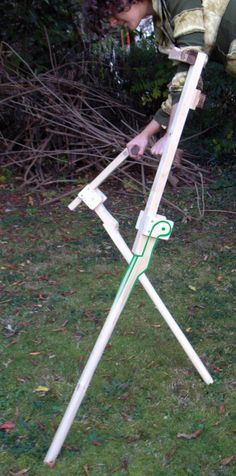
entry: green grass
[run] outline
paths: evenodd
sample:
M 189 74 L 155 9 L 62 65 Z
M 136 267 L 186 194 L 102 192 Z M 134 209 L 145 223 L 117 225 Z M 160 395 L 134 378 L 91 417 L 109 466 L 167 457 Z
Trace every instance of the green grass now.
M 212 476 L 236 474 L 236 397 L 235 310 L 233 306 L 235 266 L 233 259 L 233 215 L 227 213 L 209 212 L 199 221 L 195 192 L 187 190 L 168 197 L 182 207 L 191 210 L 193 221 L 184 223 L 173 209 L 163 209 L 167 217 L 176 222 L 169 242 L 159 240 L 148 275 L 158 292 L 213 376 L 215 383 L 209 386 L 204 384 L 167 326 L 139 284 L 135 287 L 103 356 L 55 467 L 51 470 L 43 465 L 43 459 L 111 305 L 120 281 L 126 269 L 126 265 L 93 213 L 83 207 L 73 214 L 66 207 L 66 203 L 44 209 L 19 208 L 12 206 L 12 212 L 2 213 L 1 228 L 0 303 L 1 307 L 0 362 L 1 376 L 0 399 L 0 425 L 8 420 L 17 422 L 15 428 L 8 432 L 0 431 L 0 475 L 5 476 L 19 473 L 34 476 L 83 476 L 129 475 L 134 476 Z M 114 196 L 111 206 L 129 243 L 134 239 L 133 227 L 140 208 L 144 207 L 140 200 L 130 195 L 128 200 Z M 206 192 L 207 209 L 232 209 L 232 189 L 224 176 Z M 177 437 L 179 433 L 190 434 L 202 430 L 198 438 L 188 440 Z M 45 386 L 50 390 L 42 395 L 36 391 L 38 386 Z M 7 193 L 3 190 L 1 194 L 3 203 Z M 11 203 L 11 193 L 6 196 Z

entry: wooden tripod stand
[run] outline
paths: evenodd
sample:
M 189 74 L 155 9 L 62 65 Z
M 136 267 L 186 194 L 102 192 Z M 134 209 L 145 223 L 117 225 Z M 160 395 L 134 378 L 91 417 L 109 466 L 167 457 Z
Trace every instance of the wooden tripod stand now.
M 199 79 L 206 60 L 205 53 L 183 52 L 175 48 L 170 52 L 170 58 L 186 62 L 190 64 L 185 84 L 172 121 L 167 130 L 168 137 L 144 212 L 140 212 L 136 227 L 138 231 L 134 243 L 132 253 L 119 232 L 119 224 L 104 206 L 105 196 L 99 188 L 102 182 L 129 156 L 127 148 L 117 157 L 88 185 L 82 190 L 69 206 L 70 210 L 75 210 L 78 205 L 83 202 L 100 217 L 107 232 L 128 263 L 127 269 L 122 280 L 110 311 L 89 358 L 77 384 L 69 404 L 55 435 L 44 461 L 48 466 L 53 466 L 71 426 L 107 344 L 136 281 L 139 280 L 162 316 L 206 384 L 211 384 L 213 379 L 182 331 L 156 292 L 145 273 L 150 263 L 152 254 L 156 243 L 159 239 L 168 239 L 173 227 L 173 223 L 165 217 L 157 214 L 158 209 L 189 110 L 197 107 L 202 98 L 201 93 L 197 88 Z

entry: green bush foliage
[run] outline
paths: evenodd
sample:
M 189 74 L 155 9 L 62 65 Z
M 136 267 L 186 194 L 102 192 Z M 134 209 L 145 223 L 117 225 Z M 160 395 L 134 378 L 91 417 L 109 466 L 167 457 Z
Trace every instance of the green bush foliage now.
M 236 156 L 236 130 L 235 126 L 236 122 L 236 80 L 225 73 L 223 66 L 209 61 L 204 77 L 204 92 L 206 95 L 206 99 L 203 110 L 199 110 L 195 111 L 189 123 L 189 127 L 188 134 L 199 134 L 193 142 L 201 153 L 204 160 L 208 158 L 212 164 L 219 164 L 226 160 L 228 164 Z
M 159 107 L 161 102 L 167 95 L 167 85 L 170 80 L 173 73 L 173 67 L 167 57 L 158 53 L 153 36 L 138 42 L 137 44 L 132 44 L 130 50 L 129 54 L 123 52 L 118 56 L 118 61 L 123 88 L 126 94 L 131 97 L 137 108 L 148 115 L 155 113 L 155 110 Z
M 40 71 L 44 70 L 52 65 L 52 61 L 61 61 L 67 54 L 69 49 L 74 48 L 80 49 L 83 41 L 79 28 L 79 6 L 80 2 L 73 0 L 2 0 L 0 6 L 0 40 L 4 41 L 16 48 L 26 61 L 28 61 L 35 70 Z M 49 49 L 51 49 L 51 59 L 49 53 Z

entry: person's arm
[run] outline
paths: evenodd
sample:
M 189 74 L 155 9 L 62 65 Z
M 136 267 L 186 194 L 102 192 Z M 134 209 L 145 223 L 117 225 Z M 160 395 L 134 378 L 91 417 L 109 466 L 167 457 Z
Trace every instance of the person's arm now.
M 138 158 L 142 156 L 143 155 L 148 144 L 149 140 L 151 137 L 159 132 L 161 128 L 161 126 L 157 121 L 153 119 L 145 128 L 143 131 L 142 131 L 136 136 L 126 145 L 128 149 L 129 153 L 130 156 L 134 158 Z M 139 148 L 139 150 L 138 154 L 134 155 L 131 150 L 136 144 Z
M 204 46 L 204 24 L 202 3 L 201 0 L 166 0 L 166 4 L 174 27 L 173 34 L 176 46 L 182 49 L 187 49 L 201 51 Z M 127 144 L 129 152 L 132 157 L 137 158 L 143 154 L 151 136 L 156 134 L 162 129 L 166 129 L 168 125 L 173 106 L 178 103 L 186 78 L 189 66 L 181 62 L 177 62 L 177 70 L 168 87 L 169 93 L 167 99 L 161 104 L 161 108 L 157 111 L 149 125 L 139 134 Z M 156 155 L 161 155 L 166 140 L 164 135 L 152 148 L 152 153 Z M 131 148 L 136 144 L 140 146 L 140 152 L 137 156 L 132 155 Z M 202 89 L 202 83 L 198 86 Z
M 173 27 L 173 36 L 175 44 L 178 48 L 186 50 L 187 49 L 199 51 L 203 50 L 204 46 L 204 22 L 202 2 L 201 0 L 166 0 L 166 4 Z M 168 124 L 173 105 L 177 103 L 185 83 L 189 65 L 181 62 L 177 62 L 177 70 L 168 87 L 169 94 L 167 100 L 163 101 L 160 108 L 155 114 L 154 119 L 160 124 L 166 128 Z M 198 86 L 202 87 L 202 84 Z
M 154 155 L 161 156 L 163 152 L 166 142 L 168 138 L 168 134 L 166 133 L 152 146 L 151 153 Z M 177 107 L 177 102 L 176 104 L 172 106 L 171 113 L 170 113 L 168 126 L 166 130 L 167 131 L 171 124 L 174 117 L 175 112 Z

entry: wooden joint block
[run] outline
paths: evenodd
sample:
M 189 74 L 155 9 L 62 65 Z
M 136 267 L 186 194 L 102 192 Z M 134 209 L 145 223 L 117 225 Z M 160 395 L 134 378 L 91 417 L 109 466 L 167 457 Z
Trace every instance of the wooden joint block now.
M 199 108 L 203 108 L 206 98 L 206 95 L 202 93 L 201 93 L 199 97 L 199 100 L 197 106 Z
M 168 59 L 176 60 L 188 63 L 188 64 L 192 65 L 195 63 L 198 52 L 199 51 L 189 49 L 187 50 L 182 50 L 178 48 L 175 47 L 171 49 L 168 57 L 170 58 Z
M 202 108 L 203 108 L 204 103 L 206 98 L 206 95 L 202 93 L 201 92 L 200 90 L 196 89 L 195 94 L 193 98 L 193 103 L 192 101 L 191 109 L 195 110 L 197 107 Z

